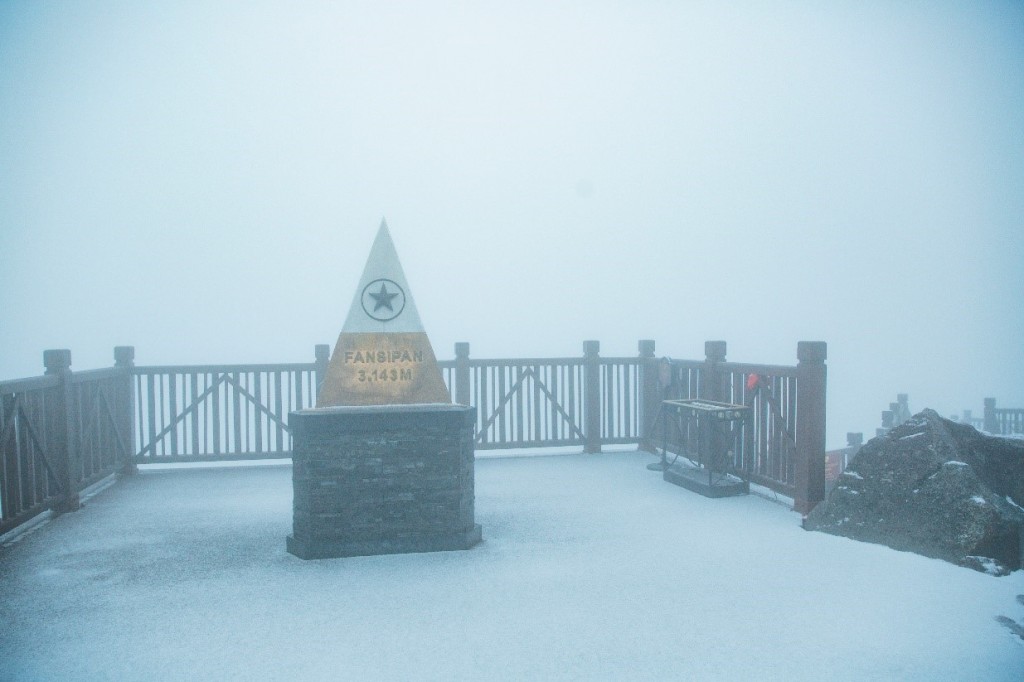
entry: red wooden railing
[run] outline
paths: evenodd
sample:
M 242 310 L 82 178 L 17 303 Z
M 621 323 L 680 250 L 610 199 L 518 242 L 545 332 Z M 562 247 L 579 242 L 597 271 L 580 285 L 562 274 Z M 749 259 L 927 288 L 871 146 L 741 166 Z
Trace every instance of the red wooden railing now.
M 0 533 L 47 509 L 76 509 L 80 490 L 113 472 L 129 472 L 139 463 L 282 458 L 290 456 L 289 412 L 314 406 L 315 394 L 328 363 L 329 347 L 320 345 L 310 363 L 243 365 L 134 366 L 134 348 L 115 348 L 115 368 L 76 373 L 70 370 L 70 350 L 46 351 L 46 376 L 0 383 Z M 438 363 L 455 402 L 476 406 L 478 449 L 578 446 L 585 452 L 599 452 L 604 445 L 635 443 L 654 450 L 661 401 L 667 398 L 698 398 L 751 405 L 755 417 L 743 427 L 732 453 L 732 466 L 741 476 L 792 497 L 798 510 L 807 511 L 824 496 L 825 382 L 825 343 L 800 342 L 797 366 L 784 366 L 727 362 L 725 342 L 706 342 L 705 360 L 658 360 L 653 341 L 640 341 L 638 357 L 601 358 L 598 341 L 586 341 L 582 357 L 530 359 L 472 359 L 466 343 L 455 344 L 455 359 Z M 694 433 L 673 432 L 668 448 L 683 452 L 694 446 Z M 747 380 L 755 373 L 760 380 L 755 391 Z

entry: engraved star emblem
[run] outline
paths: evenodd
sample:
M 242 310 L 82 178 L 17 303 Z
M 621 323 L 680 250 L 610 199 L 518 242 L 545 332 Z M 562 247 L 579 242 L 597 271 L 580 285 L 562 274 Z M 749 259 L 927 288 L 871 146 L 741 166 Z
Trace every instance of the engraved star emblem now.
M 381 282 L 381 286 L 380 291 L 376 293 L 372 292 L 368 292 L 368 295 L 375 300 L 374 308 L 374 312 L 382 308 L 385 308 L 390 311 L 394 312 L 394 309 L 392 305 L 392 300 L 400 294 L 387 292 L 386 283 Z

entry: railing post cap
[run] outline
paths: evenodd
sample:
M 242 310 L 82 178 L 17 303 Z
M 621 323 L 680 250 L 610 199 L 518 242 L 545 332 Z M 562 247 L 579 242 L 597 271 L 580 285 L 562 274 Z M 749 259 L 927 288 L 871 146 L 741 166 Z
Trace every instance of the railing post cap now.
M 798 341 L 797 357 L 800 362 L 824 362 L 827 357 L 827 343 L 822 341 Z
M 596 340 L 588 340 L 583 342 L 583 351 L 586 356 L 594 356 L 598 355 L 600 348 L 600 342 Z
M 330 346 L 327 344 L 315 344 L 315 357 L 317 361 L 325 361 L 329 360 L 330 352 Z
M 52 349 L 48 350 L 44 350 L 43 357 L 44 365 L 46 374 L 54 374 L 70 368 L 71 364 L 71 351 L 68 349 Z
M 638 341 L 638 350 L 641 357 L 654 357 L 655 351 L 655 340 L 644 339 Z
M 467 342 L 455 342 L 455 354 L 457 358 L 468 358 L 470 353 L 470 344 Z
M 135 346 L 114 346 L 114 352 L 115 366 L 134 366 Z
M 710 340 L 705 342 L 705 355 L 707 360 L 716 361 L 724 361 L 727 353 L 727 343 L 723 340 Z

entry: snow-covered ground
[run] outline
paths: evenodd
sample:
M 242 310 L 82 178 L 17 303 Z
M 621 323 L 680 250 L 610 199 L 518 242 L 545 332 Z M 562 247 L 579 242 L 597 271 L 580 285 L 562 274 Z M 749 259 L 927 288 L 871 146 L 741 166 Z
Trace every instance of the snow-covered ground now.
M 471 551 L 302 561 L 284 552 L 291 521 L 291 480 L 288 466 L 147 471 L 98 493 L 81 511 L 56 518 L 0 550 L 0 680 L 300 679 L 305 680 L 743 679 L 774 680 L 1018 680 L 1024 678 L 1024 642 L 995 618 L 1002 615 L 1024 623 L 1024 571 L 1001 579 L 907 553 L 800 529 L 798 515 L 758 496 L 710 500 L 664 482 L 644 466 L 655 458 L 645 453 L 480 459 L 477 464 L 477 516 L 486 541 Z

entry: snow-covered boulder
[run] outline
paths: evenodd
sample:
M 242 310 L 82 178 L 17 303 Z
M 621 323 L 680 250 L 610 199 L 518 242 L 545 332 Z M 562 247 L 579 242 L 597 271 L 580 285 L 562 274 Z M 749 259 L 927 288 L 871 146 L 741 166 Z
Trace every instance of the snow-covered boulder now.
M 942 418 L 934 410 L 926 409 L 901 425 L 866 443 L 849 465 L 825 501 L 819 504 L 806 519 L 805 528 L 885 545 L 1001 575 L 1022 567 L 1024 520 L 1024 441 L 982 434 L 970 426 Z

